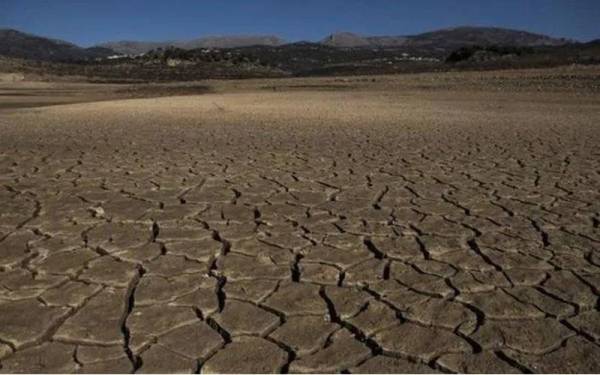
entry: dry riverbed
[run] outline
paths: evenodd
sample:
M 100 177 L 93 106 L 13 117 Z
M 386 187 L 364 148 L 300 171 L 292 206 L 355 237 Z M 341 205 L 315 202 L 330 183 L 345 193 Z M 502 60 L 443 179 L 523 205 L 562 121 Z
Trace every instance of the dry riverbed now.
M 0 372 L 600 372 L 600 71 L 596 67 L 510 72 L 207 82 L 156 90 L 80 83 L 5 83 L 0 85 Z M 169 97 L 122 100 L 129 90 Z

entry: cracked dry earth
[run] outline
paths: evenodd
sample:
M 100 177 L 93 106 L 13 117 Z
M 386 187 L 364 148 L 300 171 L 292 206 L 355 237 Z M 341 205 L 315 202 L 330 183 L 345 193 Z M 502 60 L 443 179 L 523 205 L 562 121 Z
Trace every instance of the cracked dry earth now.
M 209 95 L 82 104 L 0 113 L 0 371 L 5 372 L 383 372 L 599 372 L 600 210 L 599 98 L 574 95 L 448 92 L 397 93 L 383 92 L 304 92 Z

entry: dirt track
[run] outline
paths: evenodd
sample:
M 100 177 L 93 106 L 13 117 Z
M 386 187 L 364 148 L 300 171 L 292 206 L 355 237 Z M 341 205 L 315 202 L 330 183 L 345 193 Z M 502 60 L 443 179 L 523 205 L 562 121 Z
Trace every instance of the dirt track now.
M 268 91 L 106 102 L 0 112 L 0 371 L 7 372 L 273 372 L 490 372 L 599 372 L 600 214 L 600 100 L 598 94 L 454 90 Z

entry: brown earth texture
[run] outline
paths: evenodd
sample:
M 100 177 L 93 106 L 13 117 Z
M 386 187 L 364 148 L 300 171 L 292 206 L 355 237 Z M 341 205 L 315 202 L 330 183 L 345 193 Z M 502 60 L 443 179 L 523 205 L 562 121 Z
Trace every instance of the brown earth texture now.
M 71 83 L 5 82 L 0 84 L 0 183 L 0 372 L 60 373 L 153 372 L 217 373 L 294 372 L 408 373 L 435 372 L 600 372 L 600 68 L 571 67 L 548 70 L 425 74 L 396 76 L 202 82 L 180 86 L 121 87 Z

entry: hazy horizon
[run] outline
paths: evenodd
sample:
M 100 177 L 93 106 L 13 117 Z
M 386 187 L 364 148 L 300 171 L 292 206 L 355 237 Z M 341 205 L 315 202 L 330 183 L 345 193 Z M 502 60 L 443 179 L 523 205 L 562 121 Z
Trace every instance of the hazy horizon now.
M 473 0 L 452 1 L 428 0 L 398 2 L 387 0 L 366 1 L 362 0 L 343 1 L 339 0 L 321 1 L 309 0 L 299 4 L 269 0 L 248 1 L 236 0 L 226 2 L 181 0 L 168 4 L 158 0 L 143 1 L 139 0 L 129 1 L 125 4 L 112 0 L 102 2 L 58 0 L 51 2 L 32 0 L 4 0 L 3 11 L 0 15 L 0 28 L 11 28 L 42 36 L 65 40 L 83 46 L 90 46 L 105 42 L 122 40 L 153 41 L 186 40 L 211 36 L 275 35 L 289 42 L 305 40 L 316 41 L 334 32 L 351 32 L 362 35 L 407 35 L 460 26 L 479 26 L 508 28 L 584 41 L 600 38 L 597 21 L 600 17 L 600 2 L 589 0 L 575 2 L 562 0 L 517 0 L 481 2 Z

